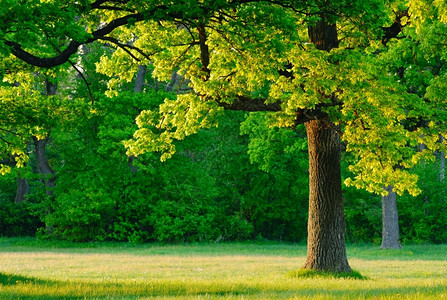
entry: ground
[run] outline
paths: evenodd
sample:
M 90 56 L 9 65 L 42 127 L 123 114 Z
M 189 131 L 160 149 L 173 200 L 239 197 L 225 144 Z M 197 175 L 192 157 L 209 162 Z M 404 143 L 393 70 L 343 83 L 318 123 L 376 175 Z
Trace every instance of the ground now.
M 361 273 L 365 279 L 338 278 L 323 276 L 305 278 L 292 276 L 304 263 L 307 246 L 272 242 L 177 245 L 143 244 L 139 245 L 108 243 L 74 244 L 63 242 L 40 242 L 33 239 L 12 239 L 0 238 L 0 299 L 7 299 L 145 299 L 149 298 L 204 299 L 222 298 L 227 299 L 341 299 L 346 298 L 392 299 L 397 297 L 407 299 L 447 299 L 447 245 L 406 245 L 402 250 L 380 250 L 378 245 L 348 245 L 347 250 L 350 263 L 353 269 Z

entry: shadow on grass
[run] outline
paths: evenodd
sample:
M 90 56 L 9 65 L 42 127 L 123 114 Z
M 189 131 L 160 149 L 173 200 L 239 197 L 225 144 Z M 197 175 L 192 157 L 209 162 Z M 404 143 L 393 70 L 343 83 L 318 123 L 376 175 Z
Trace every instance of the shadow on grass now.
M 0 271 L 0 285 L 6 286 L 13 285 L 23 284 L 44 285 L 51 285 L 56 283 L 54 281 L 44 280 L 32 277 L 23 276 L 21 275 L 11 274 L 1 273 Z
M 354 270 L 348 273 L 346 272 L 338 272 L 318 271 L 306 269 L 299 269 L 301 270 L 291 271 L 288 274 L 289 277 L 296 278 L 313 278 L 317 277 L 324 278 L 343 278 L 350 279 L 367 280 L 368 278 L 367 276 L 363 276 L 360 272 Z

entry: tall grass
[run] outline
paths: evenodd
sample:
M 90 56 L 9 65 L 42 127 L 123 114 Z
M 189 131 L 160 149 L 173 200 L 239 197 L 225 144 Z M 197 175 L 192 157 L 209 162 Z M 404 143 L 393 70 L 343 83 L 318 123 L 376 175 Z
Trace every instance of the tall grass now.
M 290 276 L 304 264 L 306 247 L 302 245 L 270 243 L 246 244 L 242 243 L 193 245 L 141 245 L 97 243 L 85 244 L 42 242 L 31 239 L 0 239 L 0 299 L 145 299 L 150 298 L 207 299 L 223 298 L 228 299 L 368 299 L 447 299 L 447 245 L 406 246 L 401 250 L 383 251 L 374 246 L 347 246 L 351 266 L 362 274 L 363 279 L 341 278 L 322 276 L 300 277 Z

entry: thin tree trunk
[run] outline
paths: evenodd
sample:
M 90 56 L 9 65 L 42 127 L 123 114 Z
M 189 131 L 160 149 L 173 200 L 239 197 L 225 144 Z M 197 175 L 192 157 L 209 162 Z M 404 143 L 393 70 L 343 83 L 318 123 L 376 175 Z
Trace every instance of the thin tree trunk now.
M 147 71 L 147 66 L 145 65 L 140 65 L 136 76 L 134 87 L 134 92 L 137 93 L 142 92 L 143 90 L 145 80 L 145 75 Z
M 134 85 L 134 90 L 133 88 L 134 93 L 139 93 L 143 91 L 143 89 L 145 81 L 145 75 L 147 71 L 147 66 L 145 65 L 140 65 L 137 73 Z M 128 157 L 128 166 L 130 170 L 132 175 L 135 175 L 137 171 L 137 167 L 134 164 L 134 160 L 137 158 L 133 155 Z
M 53 197 L 53 191 L 55 184 L 55 179 L 54 172 L 50 166 L 48 158 L 46 154 L 46 147 L 50 137 L 43 139 L 39 139 L 34 136 L 33 140 L 35 148 L 35 153 L 39 171 L 42 177 L 45 184 L 46 189 L 46 193 L 49 197 Z M 57 83 L 52 83 L 46 79 L 46 91 L 48 96 L 55 95 L 57 90 Z
M 392 185 L 384 189 L 389 193 L 385 196 L 382 196 L 382 240 L 381 249 L 398 249 L 402 248 L 399 242 L 399 228 L 398 219 L 397 202 L 397 198 L 396 194 L 393 190 Z
M 309 206 L 307 258 L 303 268 L 307 269 L 340 272 L 350 272 L 351 270 L 347 260 L 345 244 L 345 222 L 342 198 L 340 165 L 341 153 L 340 143 L 338 133 L 333 129 L 328 120 L 312 120 L 305 123 L 308 140 L 309 164 Z
M 446 157 L 445 152 L 441 152 L 440 157 L 440 168 L 439 177 L 440 181 L 444 181 L 445 177 L 445 159 Z
M 48 96 L 51 96 L 56 94 L 58 85 L 56 84 L 58 83 L 53 83 L 47 80 L 46 81 L 46 92 Z
M 166 87 L 166 91 L 171 92 L 174 90 L 174 87 L 177 82 L 179 78 L 179 76 L 177 72 L 175 70 L 172 74 L 171 79 L 169 83 Z
M 440 167 L 439 172 L 439 179 L 441 182 L 444 181 L 445 177 L 445 159 L 446 157 L 445 152 L 441 151 L 439 153 L 439 163 Z M 443 143 L 445 138 L 441 135 L 440 138 L 440 143 Z
M 55 185 L 55 180 L 54 173 L 51 167 L 50 167 L 48 159 L 46 153 L 46 147 L 49 138 L 39 140 L 35 137 L 33 137 L 34 144 L 36 157 L 39 171 L 42 177 L 45 184 L 46 190 L 46 194 L 51 197 L 53 196 L 53 189 Z
M 442 151 L 439 151 L 439 155 L 437 158 L 439 161 L 439 172 L 438 176 L 439 180 L 441 183 L 445 183 L 445 165 L 446 153 Z M 446 196 L 446 191 L 445 184 L 442 184 L 441 187 L 441 193 L 442 201 L 446 202 L 445 201 L 446 199 L 445 194 Z M 440 135 L 440 143 L 443 143 L 445 139 L 444 136 Z
M 26 195 L 28 194 L 29 190 L 29 184 L 28 179 L 22 177 L 19 172 L 17 175 L 17 186 L 15 198 L 15 202 L 18 203 L 24 202 L 26 199 Z

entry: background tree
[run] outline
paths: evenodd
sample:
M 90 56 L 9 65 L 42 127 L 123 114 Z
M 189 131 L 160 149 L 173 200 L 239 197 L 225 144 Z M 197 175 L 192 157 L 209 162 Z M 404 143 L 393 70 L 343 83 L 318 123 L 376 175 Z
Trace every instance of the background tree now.
M 387 195 L 382 195 L 382 238 L 381 249 L 398 249 L 402 247 L 399 241 L 399 226 L 398 219 L 397 200 L 397 196 L 392 187 L 386 187 Z

